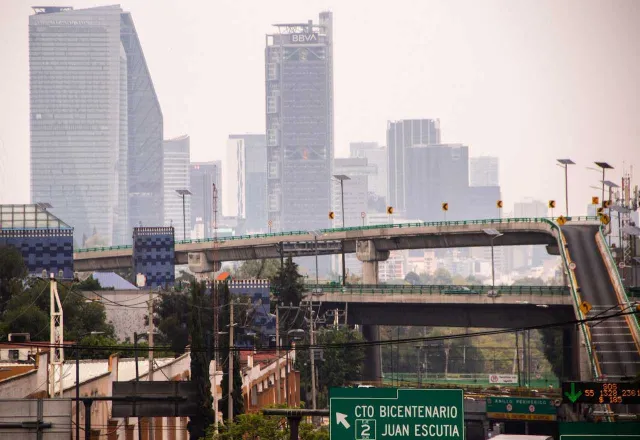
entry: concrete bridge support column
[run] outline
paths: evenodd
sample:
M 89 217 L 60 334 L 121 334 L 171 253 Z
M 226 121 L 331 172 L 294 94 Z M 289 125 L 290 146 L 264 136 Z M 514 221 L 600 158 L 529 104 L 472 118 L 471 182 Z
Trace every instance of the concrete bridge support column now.
M 221 267 L 221 262 L 217 261 L 218 262 L 209 261 L 205 252 L 190 252 L 188 255 L 188 262 L 189 270 L 194 273 L 199 280 L 212 278 L 214 273 L 220 271 Z
M 358 241 L 356 244 L 356 256 L 363 264 L 363 284 L 378 284 L 378 269 L 379 261 L 385 261 L 389 256 L 389 251 L 376 251 L 374 241 Z M 365 356 L 365 362 L 363 374 L 364 381 L 382 381 L 382 370 L 381 347 L 377 345 L 366 347 Z M 362 331 L 364 339 L 368 341 L 380 341 L 380 330 L 378 325 L 362 325 Z

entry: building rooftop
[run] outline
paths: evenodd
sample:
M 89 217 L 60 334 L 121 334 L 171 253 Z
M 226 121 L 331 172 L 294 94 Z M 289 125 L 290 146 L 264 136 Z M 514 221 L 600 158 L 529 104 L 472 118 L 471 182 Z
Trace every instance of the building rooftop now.
M 101 287 L 106 288 L 112 288 L 115 290 L 138 290 L 138 287 L 137 287 L 128 281 L 124 279 L 117 274 L 113 272 L 93 272 L 92 277 L 99 282 Z
M 47 203 L 38 203 L 36 204 L 16 204 L 0 205 L 0 229 L 63 229 L 70 230 L 73 228 L 64 222 L 47 210 L 51 205 Z

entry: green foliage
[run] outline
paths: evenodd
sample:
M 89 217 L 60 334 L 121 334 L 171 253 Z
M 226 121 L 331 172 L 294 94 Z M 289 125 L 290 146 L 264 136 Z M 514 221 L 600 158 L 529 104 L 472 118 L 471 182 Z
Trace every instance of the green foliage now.
M 248 260 L 243 262 L 236 271 L 233 272 L 233 278 L 238 279 L 267 279 L 274 280 L 280 268 L 280 262 L 276 259 L 264 259 L 260 260 Z
M 98 280 L 93 278 L 92 275 L 83 281 L 76 284 L 75 288 L 80 291 L 89 291 L 110 290 L 114 289 L 104 289 L 100 284 Z
M 0 313 L 4 311 L 6 303 L 17 293 L 21 292 L 23 282 L 27 275 L 27 269 L 25 265 L 21 254 L 19 250 L 13 247 L 4 246 L 0 248 Z
M 299 274 L 298 265 L 289 257 L 283 266 L 279 269 L 273 282 L 274 290 L 276 299 L 275 303 L 288 306 L 290 305 L 299 306 L 302 299 L 305 288 L 303 281 L 303 277 Z M 299 328 L 302 326 L 303 318 L 301 314 L 288 314 L 281 318 L 281 328 L 288 329 Z
M 438 268 L 435 272 L 433 276 L 433 284 L 436 285 L 449 285 L 453 284 L 453 280 L 452 276 L 447 270 L 443 268 Z
M 551 369 L 556 376 L 561 379 L 566 378 L 569 372 L 563 372 L 563 353 L 562 328 L 544 328 L 539 330 L 541 338 L 545 357 L 551 365 Z
M 206 435 L 205 440 L 236 440 L 240 439 L 255 440 L 289 440 L 290 433 L 286 418 L 275 416 L 266 416 L 261 413 L 252 413 L 250 414 L 240 414 L 232 424 L 219 425 L 219 432 L 215 435 L 213 426 L 210 426 Z M 325 426 L 317 428 L 310 423 L 305 422 L 301 422 L 299 426 L 299 440 L 329 440 L 329 429 Z
M 406 281 L 413 285 L 419 285 L 420 283 L 420 276 L 418 275 L 414 272 L 408 272 L 405 277 L 405 281 Z
M 197 440 L 205 436 L 206 430 L 214 421 L 213 408 L 213 399 L 211 393 L 211 383 L 209 373 L 211 357 L 206 347 L 204 332 L 204 315 L 211 313 L 206 308 L 207 302 L 205 298 L 205 283 L 192 282 L 190 286 L 191 312 L 189 316 L 189 329 L 191 340 L 191 380 L 196 382 L 198 390 L 197 400 L 198 404 L 198 414 L 191 417 L 187 427 L 191 440 Z
M 189 317 L 193 309 L 190 305 L 190 298 L 186 293 L 176 292 L 165 292 L 156 303 L 155 310 L 154 323 L 159 333 L 158 343 L 169 345 L 174 353 L 179 354 L 183 353 L 189 342 Z M 207 320 L 207 315 L 203 318 Z M 212 326 L 206 327 L 204 328 L 212 328 Z M 212 306 L 209 303 L 208 307 Z M 207 321 L 208 323 L 213 321 Z
M 344 386 L 348 383 L 361 380 L 365 353 L 365 348 L 361 346 L 345 346 L 345 344 L 359 343 L 364 341 L 361 333 L 352 329 L 342 327 L 337 329 L 331 328 L 325 328 L 318 332 L 316 345 L 337 345 L 322 348 L 322 354 L 323 360 L 316 361 L 316 366 L 318 370 L 317 397 L 317 407 L 322 408 L 328 406 L 328 393 L 331 388 Z M 309 350 L 297 352 L 296 359 L 296 369 L 300 371 L 301 381 L 301 389 L 308 391 L 306 396 L 311 396 L 311 378 Z
M 300 440 L 330 440 L 329 429 L 327 426 L 323 426 L 316 428 L 313 424 L 309 423 L 301 423 L 299 426 L 299 436 Z
M 527 277 L 520 279 L 516 280 L 513 284 L 515 286 L 545 286 L 545 283 L 543 279 L 539 277 Z

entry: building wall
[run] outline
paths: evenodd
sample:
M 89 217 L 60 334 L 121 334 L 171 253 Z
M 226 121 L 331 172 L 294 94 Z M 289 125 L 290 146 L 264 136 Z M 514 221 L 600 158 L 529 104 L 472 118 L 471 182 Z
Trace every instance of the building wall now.
M 146 286 L 151 287 L 163 287 L 173 285 L 175 278 L 175 250 L 174 229 L 170 227 L 148 228 L 134 228 L 133 237 L 133 274 L 142 274 L 146 276 Z
M 407 167 L 410 162 L 406 156 L 406 149 L 415 145 L 441 144 L 440 125 L 439 119 L 418 119 L 410 120 L 388 121 L 387 126 L 388 177 L 388 203 L 398 211 L 406 211 L 410 204 L 407 192 L 412 183 L 407 173 Z
M 191 196 L 188 195 L 184 196 L 184 205 L 183 198 L 176 191 L 190 188 L 190 141 L 189 137 L 185 135 L 171 140 L 165 140 L 163 144 L 164 152 L 164 160 L 163 164 L 164 174 L 164 226 L 174 226 L 176 234 L 176 240 L 190 239 L 190 226 L 186 232 L 184 228 L 184 223 L 189 224 L 188 222 L 191 217 Z M 157 224 L 146 226 L 157 226 Z
M 499 161 L 498 157 L 488 156 L 470 157 L 470 165 L 469 169 L 470 173 L 470 186 L 499 186 Z
M 346 175 L 350 179 L 343 182 L 345 227 L 362 226 L 362 214 L 367 212 L 368 183 L 370 175 L 374 173 L 374 168 L 369 166 L 366 158 L 336 158 L 334 162 L 334 175 Z M 332 224 L 333 227 L 342 227 L 342 193 L 340 181 L 332 177 L 332 210 L 336 216 Z
M 28 271 L 32 275 L 41 277 L 44 270 L 48 274 L 53 273 L 57 278 L 60 270 L 63 272 L 63 278 L 72 279 L 74 274 L 73 269 L 73 229 L 28 229 L 24 230 L 14 229 L 0 229 L 0 246 L 11 246 L 20 251 Z
M 29 16 L 30 118 L 31 150 L 31 199 L 35 202 L 48 202 L 53 206 L 52 211 L 73 226 L 76 244 L 82 246 L 83 238 L 97 234 L 105 245 L 110 245 L 118 242 L 113 232 L 122 231 L 126 222 L 126 211 L 119 189 L 126 181 L 127 171 L 123 157 L 128 150 L 126 143 L 126 107 L 121 105 L 124 98 L 126 76 L 122 75 L 126 60 L 120 39 L 120 18 L 122 11 L 118 6 L 105 6 L 90 9 L 68 10 L 61 8 L 40 8 L 44 12 Z
M 350 144 L 350 157 L 366 158 L 369 166 L 373 167 L 373 171 L 368 180 L 368 191 L 378 196 L 387 200 L 388 196 L 388 155 L 386 146 L 380 146 L 375 142 L 355 142 Z
M 331 206 L 330 178 L 334 152 L 333 103 L 333 75 L 332 12 L 321 12 L 318 25 L 301 25 L 298 30 L 291 32 L 288 26 L 279 28 L 281 32 L 267 35 L 266 60 L 265 72 L 266 78 L 267 176 L 268 211 L 273 231 L 302 230 L 325 228 L 330 224 L 326 216 Z
M 157 226 L 162 224 L 164 191 L 163 184 L 163 117 L 160 106 L 131 14 L 126 12 L 121 14 L 120 37 L 126 56 L 127 129 L 128 158 L 127 163 L 127 186 L 124 190 L 128 205 L 128 222 L 126 242 L 129 243 L 131 239 L 131 229 L 141 224 L 145 226 Z
M 222 203 L 221 161 L 212 161 L 210 162 L 192 162 L 190 168 L 190 190 L 193 194 L 190 196 L 191 218 L 191 229 L 195 228 L 198 218 L 202 219 L 203 227 L 203 237 L 193 237 L 196 238 L 213 237 L 213 184 L 216 185 L 218 195 L 217 212 L 219 222 L 223 214 L 221 209 Z

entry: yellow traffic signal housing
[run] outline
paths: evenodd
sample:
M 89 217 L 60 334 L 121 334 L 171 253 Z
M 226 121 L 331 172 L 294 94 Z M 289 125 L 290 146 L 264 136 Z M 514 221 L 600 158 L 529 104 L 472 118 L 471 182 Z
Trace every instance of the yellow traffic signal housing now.
M 548 207 L 552 209 L 556 207 L 556 203 L 555 200 L 550 200 L 548 203 Z
M 496 204 L 497 208 L 501 209 L 502 207 L 503 209 L 503 202 L 502 200 L 498 200 Z
M 442 210 L 444 211 L 448 211 L 448 207 L 449 207 L 448 203 L 444 202 L 446 203 L 442 203 Z
M 386 213 L 390 215 L 393 214 L 394 210 L 392 206 L 388 206 L 386 211 L 388 212 Z
M 329 219 L 333 220 L 335 218 L 335 214 L 332 210 L 330 213 L 329 211 Z

